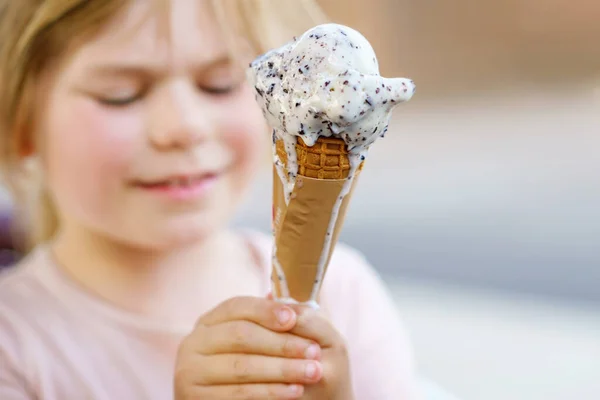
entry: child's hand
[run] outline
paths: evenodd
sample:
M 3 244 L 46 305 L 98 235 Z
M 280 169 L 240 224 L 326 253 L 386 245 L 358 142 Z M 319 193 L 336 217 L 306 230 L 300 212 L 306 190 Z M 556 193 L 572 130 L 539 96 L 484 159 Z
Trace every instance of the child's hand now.
M 291 308 L 268 299 L 245 297 L 238 297 L 224 302 L 200 318 L 194 331 L 183 341 L 178 354 L 175 373 L 175 400 L 205 399 L 209 400 L 228 399 L 297 399 L 303 397 L 304 385 L 313 384 L 322 380 L 321 348 L 311 339 L 311 335 L 332 347 L 327 351 L 335 356 L 335 361 L 328 361 L 328 369 L 339 366 L 336 343 L 320 335 L 329 333 L 321 328 L 316 331 L 305 326 L 298 327 L 298 331 L 304 338 L 288 333 L 297 323 L 297 313 Z M 306 323 L 323 325 L 318 318 L 306 319 Z
M 321 380 L 314 384 L 306 385 L 302 399 L 311 400 L 354 400 L 350 370 L 349 359 L 344 339 L 337 331 L 323 312 L 307 308 L 293 306 L 297 313 L 297 320 L 295 326 L 289 333 L 314 341 L 319 344 L 322 350 L 321 363 L 323 368 Z

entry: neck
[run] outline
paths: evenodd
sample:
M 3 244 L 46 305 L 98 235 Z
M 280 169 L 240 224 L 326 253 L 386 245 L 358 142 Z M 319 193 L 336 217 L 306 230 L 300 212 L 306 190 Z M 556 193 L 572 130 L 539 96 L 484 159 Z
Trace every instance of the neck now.
M 53 254 L 62 269 L 87 290 L 122 309 L 169 323 L 188 324 L 198 318 L 198 308 L 208 295 L 205 289 L 208 285 L 203 285 L 200 291 L 201 284 L 219 279 L 219 274 L 224 273 L 223 266 L 239 264 L 233 257 L 241 252 L 232 250 L 241 240 L 229 233 L 224 231 L 194 245 L 170 251 L 159 252 L 130 246 L 103 236 L 74 229 L 61 229 L 52 245 Z

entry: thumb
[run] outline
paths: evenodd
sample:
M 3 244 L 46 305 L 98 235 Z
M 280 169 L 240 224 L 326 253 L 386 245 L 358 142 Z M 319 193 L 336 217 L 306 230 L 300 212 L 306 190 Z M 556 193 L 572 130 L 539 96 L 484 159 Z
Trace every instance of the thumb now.
M 272 292 L 270 291 L 267 295 L 267 297 L 266 295 L 267 300 L 274 300 L 274 297 Z

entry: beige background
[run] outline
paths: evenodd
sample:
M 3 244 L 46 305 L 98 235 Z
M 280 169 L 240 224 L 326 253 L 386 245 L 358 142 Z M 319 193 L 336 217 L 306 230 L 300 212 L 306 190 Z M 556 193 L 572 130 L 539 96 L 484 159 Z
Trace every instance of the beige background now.
M 362 31 L 372 43 L 381 60 L 382 74 L 410 74 L 419 85 L 419 101 L 431 97 L 475 90 L 480 91 L 527 85 L 551 85 L 561 80 L 565 85 L 577 84 L 596 76 L 600 71 L 600 22 L 600 2 L 592 0 L 506 0 L 498 1 L 464 0 L 370 0 L 320 0 L 322 5 L 334 21 L 347 24 Z

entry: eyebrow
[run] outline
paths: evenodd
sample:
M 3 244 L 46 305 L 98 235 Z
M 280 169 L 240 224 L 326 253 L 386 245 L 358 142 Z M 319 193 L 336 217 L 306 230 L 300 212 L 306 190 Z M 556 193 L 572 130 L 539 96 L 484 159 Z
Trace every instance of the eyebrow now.
M 87 73 L 95 76 L 108 77 L 138 77 L 151 78 L 164 74 L 165 68 L 161 65 L 149 63 L 122 63 L 117 62 L 113 63 L 109 63 L 96 65 L 88 69 Z M 192 68 L 197 71 L 214 69 L 216 68 L 233 64 L 233 59 L 228 55 L 222 55 L 208 62 L 198 64 Z

